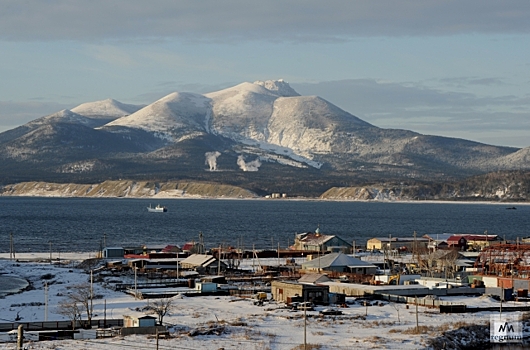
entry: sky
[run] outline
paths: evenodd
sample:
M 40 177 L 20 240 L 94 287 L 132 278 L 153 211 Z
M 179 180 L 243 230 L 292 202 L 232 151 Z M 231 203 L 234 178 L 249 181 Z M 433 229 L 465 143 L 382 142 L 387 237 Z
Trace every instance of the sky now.
M 222 89 L 244 82 L 283 79 L 302 95 L 317 95 L 375 126 L 410 130 L 425 134 L 460 138 L 501 146 L 530 147 L 530 2 L 526 0 L 374 0 L 283 0 L 279 1 L 223 0 L 184 1 L 180 0 L 98 0 L 84 1 L 62 0 L 1 0 L 0 7 L 0 133 L 38 118 L 83 103 L 112 98 L 124 103 L 149 104 L 174 91 L 205 93 Z

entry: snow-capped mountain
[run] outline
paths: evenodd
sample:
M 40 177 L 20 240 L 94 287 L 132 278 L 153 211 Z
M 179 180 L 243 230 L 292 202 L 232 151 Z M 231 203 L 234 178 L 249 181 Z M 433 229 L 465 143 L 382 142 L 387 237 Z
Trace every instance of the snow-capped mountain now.
M 113 99 L 106 99 L 106 100 L 84 103 L 70 110 L 75 113 L 80 114 L 86 117 L 94 118 L 109 119 L 107 118 L 115 119 L 132 114 L 145 106 L 143 106 L 122 103 Z
M 96 178 L 108 176 L 105 172 L 81 164 L 105 164 L 98 168 L 121 177 L 125 176 L 198 177 L 210 181 L 224 176 L 219 170 L 254 172 L 267 174 L 263 181 L 273 181 L 275 176 L 282 178 L 306 176 L 318 183 L 381 179 L 421 179 L 456 178 L 498 170 L 529 169 L 528 149 L 491 146 L 465 140 L 424 135 L 405 130 L 381 129 L 362 120 L 317 96 L 301 96 L 282 79 L 241 83 L 232 87 L 203 95 L 194 93 L 174 92 L 146 106 L 127 105 L 111 99 L 83 104 L 74 108 L 43 117 L 17 128 L 0 134 L 0 158 L 12 174 L 22 173 L 32 162 L 46 165 L 40 171 L 49 174 L 62 174 L 65 168 L 84 169 L 82 174 Z M 224 181 L 236 181 L 234 177 L 225 177 Z

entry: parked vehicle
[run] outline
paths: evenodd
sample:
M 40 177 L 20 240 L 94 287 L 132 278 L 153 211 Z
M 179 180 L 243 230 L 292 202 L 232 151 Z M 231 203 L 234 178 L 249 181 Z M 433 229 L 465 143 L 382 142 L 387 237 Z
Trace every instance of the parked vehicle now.
M 331 308 L 326 308 L 328 309 L 324 309 L 319 312 L 322 315 L 342 315 L 342 311 L 337 309 Z
M 264 301 L 267 301 L 267 293 L 263 292 L 258 292 L 252 296 L 252 298 L 254 305 L 263 305 Z

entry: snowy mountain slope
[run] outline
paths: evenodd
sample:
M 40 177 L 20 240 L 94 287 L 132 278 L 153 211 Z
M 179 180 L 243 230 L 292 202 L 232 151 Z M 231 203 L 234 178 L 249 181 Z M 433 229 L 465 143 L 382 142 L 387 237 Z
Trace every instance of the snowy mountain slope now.
M 0 178 L 24 178 L 34 180 L 46 173 L 50 177 L 73 164 L 82 170 L 83 175 L 95 179 L 159 176 L 166 178 L 201 178 L 206 181 L 224 181 L 238 186 L 238 181 L 246 181 L 257 189 L 264 182 L 274 183 L 306 176 L 308 184 L 299 183 L 300 188 L 314 185 L 319 188 L 330 182 L 337 184 L 352 181 L 353 176 L 364 181 L 376 179 L 410 179 L 459 178 L 491 171 L 530 169 L 529 154 L 530 148 L 520 150 L 516 148 L 492 146 L 460 139 L 423 135 L 407 130 L 383 129 L 370 124 L 317 96 L 300 96 L 283 79 L 241 84 L 205 95 L 181 92 L 174 92 L 144 107 L 123 104 L 111 99 L 83 104 L 70 111 L 66 110 L 44 117 L 0 134 L 0 156 L 3 160 Z M 248 163 L 262 164 L 252 174 L 233 176 L 223 171 L 236 172 L 243 171 L 242 160 Z M 210 172 L 205 164 L 205 154 L 218 153 L 219 169 Z M 83 166 L 94 163 L 94 159 L 100 161 L 101 167 Z M 27 175 L 29 170 L 37 175 Z M 33 164 L 43 164 L 40 168 Z
M 105 99 L 107 100 L 96 101 L 92 102 L 84 103 L 70 110 L 71 111 L 84 116 L 93 118 L 110 119 L 115 119 L 132 114 L 144 107 L 139 105 L 125 104 L 120 102 L 113 99 Z
M 65 109 L 47 116 L 39 118 L 21 126 L 0 134 L 0 144 L 14 140 L 27 134 L 43 126 L 60 124 L 61 123 L 82 125 L 90 128 L 98 126 L 102 123 L 100 122 Z
M 204 95 L 212 100 L 212 111 L 210 119 L 211 132 L 239 141 L 250 140 L 266 140 L 268 131 L 267 130 L 268 121 L 272 113 L 274 101 L 279 97 L 276 91 L 272 91 L 267 89 L 261 85 L 248 83 L 243 83 L 233 87 Z
M 342 110 L 317 96 L 305 96 L 303 97 L 296 97 L 278 98 L 274 104 L 274 109 L 268 125 L 269 134 L 267 141 L 272 144 L 289 148 L 300 154 L 319 153 L 328 153 L 333 151 L 348 152 L 344 147 L 338 146 L 335 142 L 335 137 L 337 132 L 345 133 L 370 127 L 371 125 Z
M 174 141 L 186 134 L 195 132 L 204 133 L 208 127 L 206 123 L 210 108 L 210 100 L 203 95 L 191 93 L 180 93 L 176 92 L 166 96 L 130 115 L 115 120 L 103 126 L 110 131 L 116 126 L 140 129 L 157 134 L 160 138 Z

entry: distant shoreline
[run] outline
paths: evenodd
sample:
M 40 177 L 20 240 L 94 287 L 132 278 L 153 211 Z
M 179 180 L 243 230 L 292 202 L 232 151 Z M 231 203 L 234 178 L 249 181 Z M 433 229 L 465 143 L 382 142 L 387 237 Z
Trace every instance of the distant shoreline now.
M 47 198 L 70 199 L 75 199 L 79 198 L 86 199 L 126 199 L 149 200 L 218 200 L 251 201 L 305 201 L 328 202 L 345 202 L 368 203 L 388 203 L 425 204 L 480 204 L 503 205 L 512 207 L 519 206 L 529 206 L 530 202 L 505 202 L 481 200 L 474 201 L 464 200 L 376 200 L 341 199 L 337 198 L 332 199 L 313 197 L 298 197 L 276 198 L 255 197 L 251 198 L 219 197 L 195 196 L 157 196 L 149 197 L 127 196 L 100 196 L 96 197 L 90 196 L 64 196 L 50 195 L 46 196 L 40 195 L 24 195 L 20 194 L 14 195 L 7 195 L 0 193 L 0 198 Z

